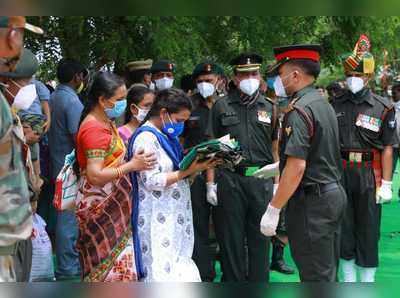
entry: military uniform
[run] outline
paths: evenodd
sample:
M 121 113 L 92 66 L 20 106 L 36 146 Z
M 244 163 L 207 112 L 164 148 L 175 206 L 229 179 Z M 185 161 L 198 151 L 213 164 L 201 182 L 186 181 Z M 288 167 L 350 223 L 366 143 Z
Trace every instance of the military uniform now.
M 23 134 L 17 134 L 18 130 L 15 129 L 14 124 L 19 122 L 15 115 L 12 115 L 8 103 L 0 91 L 0 189 L 1 207 L 0 218 L 2 223 L 0 229 L 0 281 L 15 281 L 16 277 L 14 271 L 13 261 L 11 256 L 17 254 L 18 248 L 18 242 L 29 238 L 32 231 L 32 221 L 28 187 L 24 166 L 22 159 L 21 147 L 23 143 Z
M 215 271 L 213 265 L 213 257 L 210 249 L 209 236 L 209 225 L 212 207 L 206 200 L 206 174 L 205 172 L 195 177 L 191 189 L 191 196 L 193 212 L 194 238 L 194 245 L 193 258 L 199 270 L 202 281 L 212 282 L 215 276 Z M 202 142 L 207 140 L 206 132 L 210 111 L 206 104 L 205 99 L 201 97 L 201 95 L 197 93 L 191 97 L 194 108 L 195 107 L 189 119 L 185 124 L 185 130 L 182 136 L 184 137 L 184 149 L 188 149 L 201 143 Z
M 206 171 L 195 178 L 191 187 L 191 196 L 193 212 L 194 238 L 194 245 L 193 258 L 199 270 L 202 281 L 212 282 L 215 277 L 213 254 L 210 244 L 210 218 L 212 211 L 212 205 L 205 200 L 207 195 L 206 176 Z M 184 142 L 184 149 L 187 150 L 203 142 L 209 140 L 206 131 L 209 123 L 210 109 L 207 103 L 207 99 L 203 97 L 200 93 L 196 93 L 191 98 L 193 110 L 189 119 L 185 124 L 185 129 L 183 134 Z M 201 75 L 214 74 L 219 76 L 220 70 L 218 65 L 207 61 L 197 65 L 194 70 L 191 76 L 195 79 Z M 218 98 L 214 91 L 213 101 Z
M 380 170 L 380 154 L 384 147 L 395 144 L 396 121 L 394 109 L 389 100 L 374 94 L 369 89 L 365 89 L 355 95 L 349 91 L 340 97 L 335 98 L 333 105 L 338 119 L 340 130 L 340 143 L 344 169 L 343 184 L 346 190 L 348 198 L 348 205 L 346 215 L 343 222 L 342 243 L 341 257 L 346 260 L 354 259 L 357 265 L 363 267 L 378 267 L 378 243 L 380 235 L 381 205 L 376 203 L 376 181 L 381 174 L 375 172 Z
M 238 89 L 216 102 L 211 112 L 208 134 L 216 138 L 221 137 L 228 134 L 238 142 L 243 151 L 244 161 L 233 170 L 221 169 L 218 179 L 218 206 L 214 207 L 214 215 L 217 239 L 220 245 L 222 256 L 223 281 L 250 281 L 265 282 L 269 280 L 269 238 L 261 234 L 259 227 L 260 220 L 273 194 L 273 179 L 266 180 L 257 178 L 251 176 L 253 172 L 261 167 L 274 162 L 272 150 L 272 142 L 277 140 L 278 135 L 277 114 L 276 106 L 273 101 L 265 97 L 258 91 L 247 100 L 242 99 L 244 94 Z M 235 66 L 237 71 L 259 69 L 254 66 L 263 60 L 257 55 L 244 54 L 231 61 L 231 65 Z M 248 255 L 247 257 L 245 246 L 247 241 Z M 246 262 L 248 258 L 248 269 Z
M 292 257 L 298 267 L 301 281 L 336 281 L 340 247 L 340 225 L 344 210 L 346 199 L 344 191 L 340 184 L 340 155 L 338 126 L 334 111 L 327 101 L 322 97 L 314 85 L 310 85 L 293 94 L 289 108 L 284 117 L 282 125 L 282 133 L 280 141 L 280 160 L 281 174 L 284 170 L 288 157 L 292 157 L 306 161 L 306 168 L 299 186 L 288 202 L 286 209 L 286 225 Z M 308 59 L 319 63 L 320 46 L 316 45 L 295 45 L 283 47 L 274 48 L 275 56 L 279 65 L 291 60 L 302 59 Z
M 383 166 L 381 161 L 384 156 L 387 161 L 387 153 L 383 156 L 383 148 L 391 146 L 397 142 L 395 112 L 393 106 L 388 100 L 373 93 L 362 80 L 373 75 L 374 71 L 374 58 L 369 51 L 370 43 L 367 36 L 361 35 L 352 53 L 347 54 L 343 56 L 343 64 L 346 76 L 347 88 L 344 93 L 334 99 L 333 104 L 339 124 L 342 165 L 344 170 L 342 182 L 348 197 L 348 203 L 342 229 L 341 253 L 344 281 L 353 282 L 357 280 L 356 264 L 359 268 L 361 281 L 366 282 L 374 281 L 376 268 L 378 264 L 378 243 L 380 236 L 381 206 L 380 201 L 390 199 L 392 195 L 391 188 L 391 182 L 383 179 Z

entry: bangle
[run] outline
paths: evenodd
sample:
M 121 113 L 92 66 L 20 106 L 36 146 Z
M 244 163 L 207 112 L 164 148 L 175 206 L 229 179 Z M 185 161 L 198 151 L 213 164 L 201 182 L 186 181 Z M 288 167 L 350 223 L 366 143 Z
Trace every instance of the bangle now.
M 122 177 L 124 174 L 121 168 L 120 167 L 116 167 L 118 168 L 115 168 L 117 174 L 117 178 L 122 178 Z
M 177 171 L 176 173 L 175 171 L 176 181 L 177 183 L 180 179 L 179 178 L 179 171 Z

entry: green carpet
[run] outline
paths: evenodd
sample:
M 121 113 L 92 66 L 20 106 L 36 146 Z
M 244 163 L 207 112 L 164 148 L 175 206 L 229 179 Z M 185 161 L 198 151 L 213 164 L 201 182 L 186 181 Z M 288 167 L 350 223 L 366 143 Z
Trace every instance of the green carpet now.
M 400 185 L 400 169 L 399 165 L 393 179 L 393 199 L 391 203 L 383 205 L 382 214 L 380 249 L 379 253 L 380 257 L 380 265 L 376 274 L 376 282 L 396 281 L 400 276 L 400 207 L 398 193 Z M 271 271 L 270 276 L 270 282 L 299 282 L 298 271 L 293 275 L 286 275 Z M 285 261 L 294 268 L 296 268 L 290 254 L 288 246 L 285 250 Z M 220 281 L 221 277 L 220 264 L 217 263 L 216 267 L 217 275 L 215 281 Z

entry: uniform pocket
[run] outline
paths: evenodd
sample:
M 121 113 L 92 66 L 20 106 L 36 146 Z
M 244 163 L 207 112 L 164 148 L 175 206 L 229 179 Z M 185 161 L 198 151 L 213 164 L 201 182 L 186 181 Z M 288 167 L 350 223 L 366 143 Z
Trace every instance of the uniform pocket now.
M 239 118 L 235 115 L 223 115 L 221 119 L 221 122 L 222 126 L 231 126 L 238 125 L 240 122 Z

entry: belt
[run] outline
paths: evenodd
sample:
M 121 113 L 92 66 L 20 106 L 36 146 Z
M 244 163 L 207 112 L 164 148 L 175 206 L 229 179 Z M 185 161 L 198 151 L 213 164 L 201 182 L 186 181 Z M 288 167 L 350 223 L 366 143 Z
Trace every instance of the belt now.
M 342 159 L 349 161 L 358 162 L 367 161 L 373 161 L 374 157 L 374 153 L 372 152 L 364 152 L 346 151 L 341 151 L 341 155 Z
M 254 172 L 260 169 L 262 167 L 260 166 L 255 165 L 253 166 L 237 166 L 234 168 L 234 172 L 242 176 L 252 176 Z
M 320 195 L 329 191 L 331 191 L 339 188 L 339 183 L 337 182 L 331 182 L 333 183 L 323 184 L 315 184 L 304 186 L 302 187 L 305 193 L 308 194 L 316 194 Z
M 15 255 L 18 247 L 18 242 L 15 243 L 15 244 L 7 246 L 0 246 L 0 256 Z

